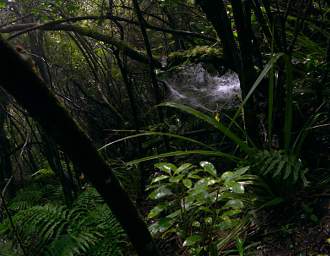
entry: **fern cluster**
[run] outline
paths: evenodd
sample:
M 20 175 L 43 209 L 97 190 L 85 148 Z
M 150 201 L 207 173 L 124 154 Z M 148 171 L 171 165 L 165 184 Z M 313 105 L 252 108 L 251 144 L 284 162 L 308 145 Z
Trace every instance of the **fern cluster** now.
M 111 212 L 94 189 L 88 187 L 80 196 L 71 208 L 67 208 L 66 206 L 49 203 L 28 207 L 17 212 L 13 217 L 14 222 L 26 250 L 31 255 L 64 256 L 85 255 L 93 255 L 97 256 L 110 255 L 122 255 L 121 248 L 125 240 L 125 235 L 119 224 Z M 0 227 L 1 233 L 14 240 L 14 235 L 7 219 Z M 0 256 L 3 252 L 0 248 Z

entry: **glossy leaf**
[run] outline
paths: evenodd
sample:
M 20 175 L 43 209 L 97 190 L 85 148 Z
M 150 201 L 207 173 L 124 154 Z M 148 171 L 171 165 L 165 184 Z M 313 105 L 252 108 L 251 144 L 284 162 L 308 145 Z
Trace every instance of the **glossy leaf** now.
M 155 167 L 168 174 L 171 175 L 177 168 L 174 164 L 163 162 L 155 164 Z
M 157 183 L 158 182 L 169 178 L 169 176 L 165 175 L 161 175 L 156 177 L 152 180 L 153 181 L 150 183 L 154 184 L 152 183 Z
M 149 195 L 150 198 L 156 200 L 173 194 L 171 190 L 164 186 L 162 186 L 160 187 L 154 191 Z
M 205 161 L 201 161 L 203 162 L 200 162 L 200 166 L 204 169 L 204 171 L 215 177 L 217 176 L 217 173 L 215 168 L 213 164 L 209 162 Z
M 183 164 L 177 168 L 177 171 L 176 169 L 175 174 L 178 174 L 184 171 L 188 170 L 192 168 L 192 164 L 188 163 L 185 163 Z
M 148 217 L 149 218 L 153 218 L 157 216 L 164 210 L 167 208 L 168 204 L 167 204 L 163 203 L 165 204 L 160 204 L 156 206 L 149 212 Z
M 229 200 L 225 205 L 224 208 L 240 209 L 242 209 L 244 206 L 243 202 L 241 200 L 237 199 L 233 199 Z
M 190 247 L 194 245 L 202 240 L 202 237 L 199 235 L 193 235 L 189 237 L 183 242 L 183 246 L 185 246 Z

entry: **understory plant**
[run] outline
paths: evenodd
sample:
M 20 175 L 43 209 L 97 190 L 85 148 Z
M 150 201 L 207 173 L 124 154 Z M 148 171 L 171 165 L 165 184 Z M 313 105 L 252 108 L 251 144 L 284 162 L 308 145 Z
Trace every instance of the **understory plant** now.
M 217 171 L 213 164 L 206 161 L 201 161 L 198 167 L 190 163 L 185 163 L 177 167 L 171 163 L 162 162 L 155 165 L 158 171 L 152 180 L 148 188 L 149 196 L 156 204 L 149 212 L 148 217 L 151 224 L 149 228 L 152 234 L 164 238 L 174 235 L 178 237 L 182 242 L 181 246 L 192 255 L 219 255 L 219 251 L 221 251 L 242 232 L 249 223 L 247 211 L 252 207 L 255 196 L 251 193 L 246 193 L 246 186 L 258 178 L 252 175 L 247 174 L 248 166 L 239 168 L 233 171 L 229 171 L 221 173 Z
M 0 236 L 4 238 L 4 251 L 0 247 L 0 255 L 6 256 L 8 250 L 7 245 L 11 244 L 12 249 L 16 251 L 18 255 L 41 255 L 58 256 L 89 255 L 93 256 L 112 255 L 122 255 L 122 248 L 126 240 L 124 233 L 118 222 L 94 188 L 87 187 L 85 191 L 81 194 L 71 208 L 69 208 L 59 202 L 55 203 L 48 202 L 42 205 L 39 200 L 39 205 L 27 205 L 23 202 L 19 204 L 19 200 L 23 201 L 22 194 L 31 194 L 28 189 L 22 191 L 9 207 L 13 219 L 14 230 L 8 218 L 0 225 Z M 20 248 L 17 243 L 19 239 L 21 241 Z

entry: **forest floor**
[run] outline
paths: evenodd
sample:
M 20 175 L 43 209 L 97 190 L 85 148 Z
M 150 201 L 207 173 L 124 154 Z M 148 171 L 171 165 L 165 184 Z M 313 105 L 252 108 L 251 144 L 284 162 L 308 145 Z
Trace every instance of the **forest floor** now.
M 314 201 L 317 203 L 306 206 L 303 202 L 298 211 L 296 208 L 301 202 L 291 206 L 287 206 L 269 213 L 265 220 L 267 224 L 266 228 L 262 231 L 261 243 L 262 245 L 257 248 L 257 256 L 326 256 L 330 255 L 330 199 L 327 197 L 326 199 L 322 198 L 318 198 Z

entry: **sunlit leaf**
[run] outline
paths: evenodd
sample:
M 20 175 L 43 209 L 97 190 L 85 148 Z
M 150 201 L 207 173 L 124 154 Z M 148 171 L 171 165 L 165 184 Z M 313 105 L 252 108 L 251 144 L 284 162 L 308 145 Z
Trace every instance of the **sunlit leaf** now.
M 225 205 L 224 208 L 240 209 L 242 209 L 244 206 L 243 202 L 241 200 L 237 199 L 233 199 L 229 200 Z
M 168 174 L 171 175 L 177 168 L 174 164 L 163 162 L 155 164 L 155 167 Z
M 185 246 L 189 247 L 194 245 L 203 239 L 202 238 L 200 235 L 193 235 L 189 237 L 183 242 L 183 246 Z
M 217 173 L 215 168 L 213 164 L 209 162 L 205 161 L 201 161 L 203 162 L 200 162 L 200 166 L 203 167 L 204 171 L 208 172 L 211 175 L 215 177 L 217 176 Z
M 226 172 L 221 175 L 221 179 L 224 180 L 229 180 L 233 178 L 234 177 L 234 173 L 230 171 Z
M 160 187 L 154 191 L 149 195 L 149 198 L 156 200 L 173 194 L 171 190 L 164 186 L 162 186 Z
M 245 190 L 243 185 L 241 183 L 235 182 L 231 187 L 232 192 L 241 194 L 244 193 Z
M 156 183 L 162 180 L 168 179 L 170 177 L 166 175 L 161 175 L 156 177 L 152 180 L 151 184 L 152 183 Z

